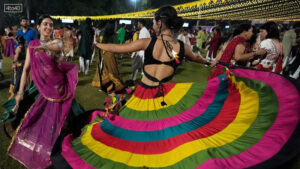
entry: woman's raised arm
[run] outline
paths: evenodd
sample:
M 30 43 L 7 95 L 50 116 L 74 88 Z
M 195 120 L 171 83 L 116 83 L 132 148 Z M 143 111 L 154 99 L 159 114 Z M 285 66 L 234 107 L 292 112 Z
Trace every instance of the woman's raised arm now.
M 128 53 L 137 51 L 141 50 L 145 50 L 148 46 L 151 40 L 150 38 L 144 38 L 146 39 L 141 39 L 130 43 L 122 44 L 112 44 L 96 43 L 96 46 L 101 49 L 107 51 L 115 53 Z

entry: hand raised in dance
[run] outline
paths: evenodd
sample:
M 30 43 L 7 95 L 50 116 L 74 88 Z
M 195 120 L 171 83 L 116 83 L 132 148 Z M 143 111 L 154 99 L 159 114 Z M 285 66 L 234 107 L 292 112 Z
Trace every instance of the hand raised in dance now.
M 30 48 L 36 49 L 34 50 L 38 53 L 45 52 L 45 51 L 47 48 L 45 46 L 41 45 L 39 46 L 31 46 Z
M 218 62 L 216 59 L 214 60 L 213 60 L 209 66 L 211 67 L 215 67 Z

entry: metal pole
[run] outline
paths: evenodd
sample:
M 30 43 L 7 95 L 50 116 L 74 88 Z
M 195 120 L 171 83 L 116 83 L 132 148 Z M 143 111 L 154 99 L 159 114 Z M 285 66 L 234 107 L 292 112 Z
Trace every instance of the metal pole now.
M 27 18 L 30 19 L 30 7 L 29 0 L 25 0 L 26 10 Z
M 201 3 L 199 5 L 199 9 L 198 18 L 196 26 L 197 26 L 197 30 L 199 28 L 200 18 L 201 7 Z M 199 1 L 201 2 L 201 0 Z

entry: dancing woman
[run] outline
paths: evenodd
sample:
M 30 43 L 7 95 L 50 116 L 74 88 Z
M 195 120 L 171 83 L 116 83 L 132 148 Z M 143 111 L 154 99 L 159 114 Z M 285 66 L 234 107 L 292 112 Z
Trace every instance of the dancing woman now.
M 262 53 L 262 50 L 250 52 L 250 44 L 249 42 L 253 36 L 254 35 L 253 28 L 250 24 L 242 24 L 235 30 L 234 35 L 235 37 L 229 41 L 224 50 L 221 51 L 221 55 L 220 53 L 217 58 L 213 61 L 211 66 L 215 66 L 217 63 L 221 62 L 230 65 L 231 61 L 236 62 L 249 62 L 247 61 Z M 223 69 L 221 65 L 217 65 L 210 74 L 208 78 L 209 79 L 211 79 L 223 73 L 224 73 Z
M 65 26 L 64 27 L 63 42 L 65 45 L 64 51 L 62 53 L 63 56 L 65 61 L 72 61 L 74 56 L 74 39 L 72 35 L 72 30 L 71 26 L 67 25 Z
M 290 145 L 297 147 L 296 142 L 289 142 L 298 138 L 296 127 L 299 123 L 300 106 L 299 102 L 300 98 L 297 90 L 293 84 L 283 77 L 273 73 L 254 70 L 240 69 L 233 69 L 210 80 L 205 88 L 205 83 L 166 83 L 173 77 L 176 68 L 185 56 L 190 60 L 201 63 L 207 63 L 200 55 L 193 54 L 190 48 L 174 38 L 174 33 L 181 28 L 183 21 L 172 6 L 161 7 L 156 13 L 153 22 L 153 27 L 158 36 L 151 39 L 141 39 L 129 44 L 118 45 L 97 43 L 96 46 L 107 51 L 122 53 L 145 50 L 144 71 L 145 75 L 129 100 L 119 111 L 119 115 L 108 115 L 107 119 L 101 121 L 101 115 L 105 112 L 97 111 L 93 113 L 94 120 L 83 128 L 80 138 L 69 134 L 64 140 L 62 147 L 62 154 L 64 158 L 74 169 L 81 168 L 89 169 L 96 168 L 124 169 L 143 168 L 162 168 L 179 169 L 204 168 L 208 169 L 225 168 L 245 168 L 255 166 L 263 168 L 270 168 L 283 162 L 299 151 Z M 283 156 L 285 150 L 292 150 L 287 156 Z
M 78 79 L 78 66 L 61 61 L 61 53 L 64 47 L 63 41 L 57 40 L 52 41 L 50 37 L 53 32 L 53 20 L 48 15 L 44 15 L 39 18 L 38 27 L 41 36 L 39 40 L 32 40 L 29 45 L 20 84 L 20 87 L 15 98 L 15 107 L 12 110 L 18 114 L 21 112 L 26 112 L 23 120 L 19 126 L 8 150 L 8 154 L 28 168 L 36 169 L 39 168 L 45 168 L 51 165 L 50 157 L 53 147 L 60 135 L 64 133 L 68 129 L 70 118 L 83 112 L 73 99 L 75 94 L 75 90 Z M 25 90 L 26 84 L 26 78 L 31 75 L 33 83 Z M 9 101 L 7 109 L 12 108 L 14 99 Z M 32 100 L 29 107 L 27 98 Z
M 16 39 L 18 46 L 16 50 L 12 67 L 14 72 L 12 76 L 12 78 L 10 90 L 11 96 L 8 98 L 11 98 L 15 96 L 19 89 L 20 82 L 23 69 L 26 55 L 26 50 L 27 48 L 26 41 L 23 36 L 18 35 L 16 38 Z
M 14 42 L 14 37 L 12 32 L 9 32 L 7 37 L 6 38 L 4 53 L 4 56 L 9 57 L 14 57 L 15 53 Z
M 256 68 L 260 70 L 270 71 L 273 72 L 280 73 L 282 70 L 282 62 L 283 52 L 282 45 L 279 40 L 279 32 L 277 24 L 273 22 L 267 22 L 260 27 L 260 38 L 261 42 L 258 49 L 262 50 L 261 55 L 260 53 L 261 57 L 257 60 L 253 62 L 257 62 L 256 64 Z
M 209 45 L 210 45 L 209 52 L 208 50 L 207 58 L 205 59 L 214 60 L 216 58 L 216 54 L 220 44 L 221 35 L 220 28 L 218 27 L 214 27 L 212 31 L 213 33 L 213 38 L 206 44 Z
M 99 58 L 99 62 L 97 65 L 97 69 L 92 84 L 94 87 L 98 87 L 103 91 L 109 93 L 114 92 L 118 92 L 122 91 L 125 87 L 120 77 L 117 61 L 115 57 L 115 53 L 103 50 L 99 51 L 101 58 Z M 117 43 L 117 36 L 115 33 L 115 24 L 112 20 L 105 25 L 105 27 L 103 33 L 102 43 Z

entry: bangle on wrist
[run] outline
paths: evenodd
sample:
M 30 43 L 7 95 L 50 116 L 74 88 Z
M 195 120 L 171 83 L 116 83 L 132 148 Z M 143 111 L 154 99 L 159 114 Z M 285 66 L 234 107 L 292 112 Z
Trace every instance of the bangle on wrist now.
M 45 49 L 43 50 L 48 50 L 48 46 L 44 44 L 41 46 Z
M 18 95 L 22 95 L 23 97 L 24 93 L 25 92 L 22 92 L 18 91 L 17 94 Z

